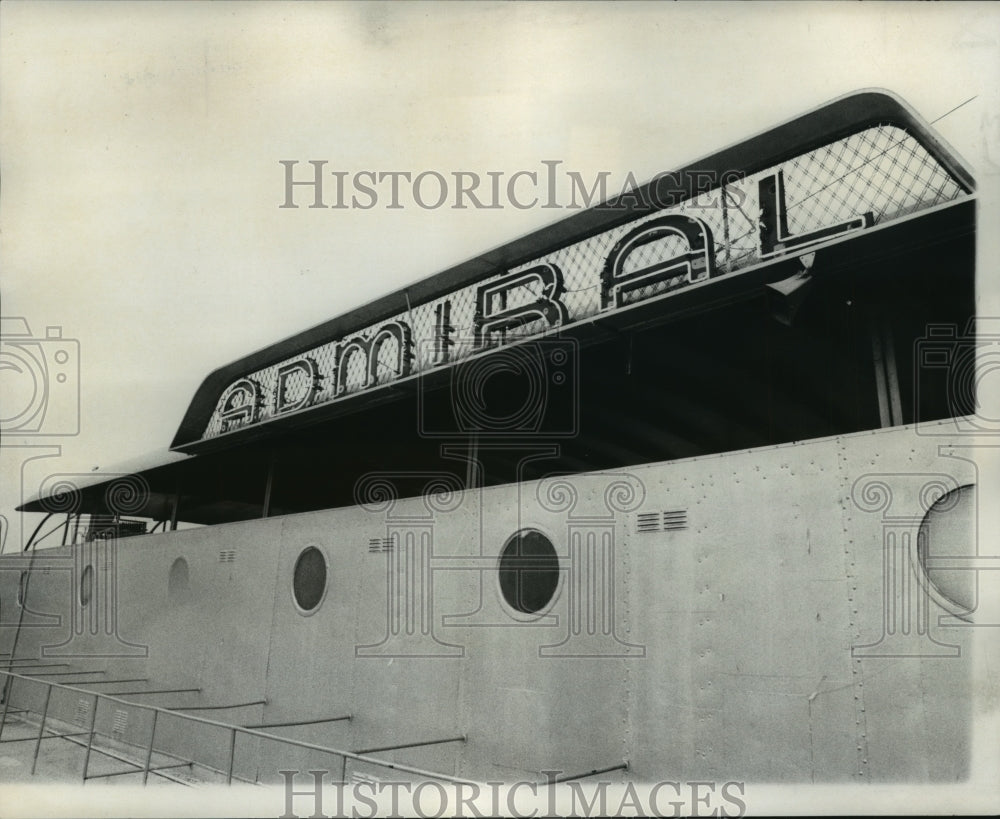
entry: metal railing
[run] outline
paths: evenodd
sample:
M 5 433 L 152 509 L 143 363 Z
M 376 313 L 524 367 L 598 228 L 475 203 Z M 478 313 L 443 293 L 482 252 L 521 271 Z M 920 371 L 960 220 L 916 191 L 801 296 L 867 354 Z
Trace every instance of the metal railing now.
M 209 765 L 154 749 L 158 717 L 162 714 L 229 732 L 226 778 L 227 784 L 233 784 L 237 734 L 244 734 L 294 747 L 332 755 L 341 758 L 341 782 L 346 781 L 348 759 L 383 768 L 395 770 L 426 778 L 457 784 L 476 785 L 475 781 L 371 757 L 362 753 L 333 748 L 278 735 L 252 727 L 242 726 L 183 713 L 191 708 L 166 708 L 129 700 L 113 695 L 42 679 L 0 669 L 7 679 L 44 686 L 46 691 L 36 736 L 3 741 L 2 736 L 8 713 L 30 713 L 30 709 L 10 708 L 11 688 L 5 700 L 0 718 L 0 743 L 36 740 L 31 772 L 35 772 L 42 740 L 60 738 L 73 742 L 72 737 L 87 736 L 85 748 L 82 776 L 84 782 L 90 779 L 108 776 L 143 773 L 143 784 L 147 783 L 149 775 L 172 768 L 197 765 L 213 771 Z M 145 756 L 143 765 L 94 746 L 98 705 L 102 700 L 152 712 L 152 719 L 149 740 L 144 750 Z M 53 687 L 93 698 L 93 704 L 88 730 L 63 735 L 52 731 L 46 736 L 46 722 Z M 138 770 L 88 776 L 91 752 L 96 751 L 134 766 Z M 463 736 L 383 747 L 377 750 L 454 742 L 465 742 L 467 738 Z M 153 753 L 183 760 L 176 765 L 152 766 Z

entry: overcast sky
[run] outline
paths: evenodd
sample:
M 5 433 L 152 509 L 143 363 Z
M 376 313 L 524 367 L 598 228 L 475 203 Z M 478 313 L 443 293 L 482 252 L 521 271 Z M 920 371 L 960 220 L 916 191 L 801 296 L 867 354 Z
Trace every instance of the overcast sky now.
M 543 170 L 542 160 L 557 160 L 587 178 L 605 169 L 615 181 L 631 173 L 642 182 L 846 93 L 869 86 L 889 87 L 931 121 L 975 96 L 935 126 L 984 180 L 998 169 L 1000 147 L 1000 14 L 989 4 L 596 4 L 372 4 L 4 3 L 0 7 L 0 134 L 3 315 L 25 317 L 36 336 L 55 325 L 81 345 L 81 431 L 77 437 L 24 440 L 63 447 L 45 469 L 84 472 L 168 446 L 192 394 L 211 369 L 564 216 L 570 211 L 519 209 L 386 208 L 384 198 L 374 209 L 283 209 L 283 160 L 327 160 L 327 170 L 473 172 Z M 0 511 L 8 516 L 19 499 L 20 440 L 6 436 Z

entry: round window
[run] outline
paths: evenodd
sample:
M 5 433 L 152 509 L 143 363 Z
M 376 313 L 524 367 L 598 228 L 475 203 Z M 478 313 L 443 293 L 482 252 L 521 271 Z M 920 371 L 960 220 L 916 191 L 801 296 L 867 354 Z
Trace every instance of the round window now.
M 550 603 L 557 589 L 560 576 L 559 560 L 552 542 L 543 534 L 535 530 L 523 530 L 514 534 L 503 547 L 499 563 L 499 580 L 501 592 L 507 603 L 517 611 L 532 615 L 542 610 Z
M 293 592 L 295 601 L 299 608 L 305 612 L 310 612 L 317 608 L 325 594 L 327 582 L 327 569 L 325 557 L 318 548 L 311 546 L 303 550 L 296 561 L 293 573 Z
M 927 577 L 938 594 L 955 609 L 951 612 L 959 616 L 970 614 L 976 607 L 977 589 L 977 573 L 961 568 L 963 564 L 976 556 L 975 490 L 973 485 L 966 485 L 947 493 L 930 507 L 921 524 L 918 534 L 918 557 Z
M 83 571 L 80 582 L 80 602 L 82 606 L 88 605 L 92 597 L 93 585 L 93 567 L 88 564 Z

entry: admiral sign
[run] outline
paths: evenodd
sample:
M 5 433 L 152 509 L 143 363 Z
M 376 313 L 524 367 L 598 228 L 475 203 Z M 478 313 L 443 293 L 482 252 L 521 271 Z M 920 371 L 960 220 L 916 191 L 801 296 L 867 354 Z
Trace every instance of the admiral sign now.
M 522 265 L 497 272 L 431 300 L 410 306 L 384 321 L 329 340 L 303 353 L 241 375 L 222 390 L 201 436 L 203 441 L 305 409 L 343 400 L 394 381 L 442 367 L 503 344 L 571 326 L 576 322 L 652 299 L 666 298 L 683 289 L 708 285 L 717 277 L 738 275 L 752 267 L 786 256 L 804 253 L 826 241 L 856 233 L 964 196 L 969 188 L 909 131 L 894 125 L 875 125 L 753 174 L 741 177 L 736 171 L 717 176 L 718 186 L 663 209 L 556 249 Z

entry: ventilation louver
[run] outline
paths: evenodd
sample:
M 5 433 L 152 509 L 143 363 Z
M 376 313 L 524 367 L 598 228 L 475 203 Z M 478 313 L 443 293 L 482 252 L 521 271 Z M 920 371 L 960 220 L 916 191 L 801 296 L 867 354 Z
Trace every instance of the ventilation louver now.
M 395 537 L 390 537 L 388 538 L 370 538 L 368 544 L 368 551 L 371 553 L 378 553 L 389 552 L 393 550 L 395 546 Z
M 636 517 L 636 533 L 651 533 L 669 531 L 682 530 L 687 528 L 687 510 L 663 510 L 665 511 L 645 512 L 638 513 Z
M 128 719 L 128 712 L 124 710 L 116 709 L 113 722 L 112 731 L 112 735 L 119 739 L 123 738 L 127 727 Z

